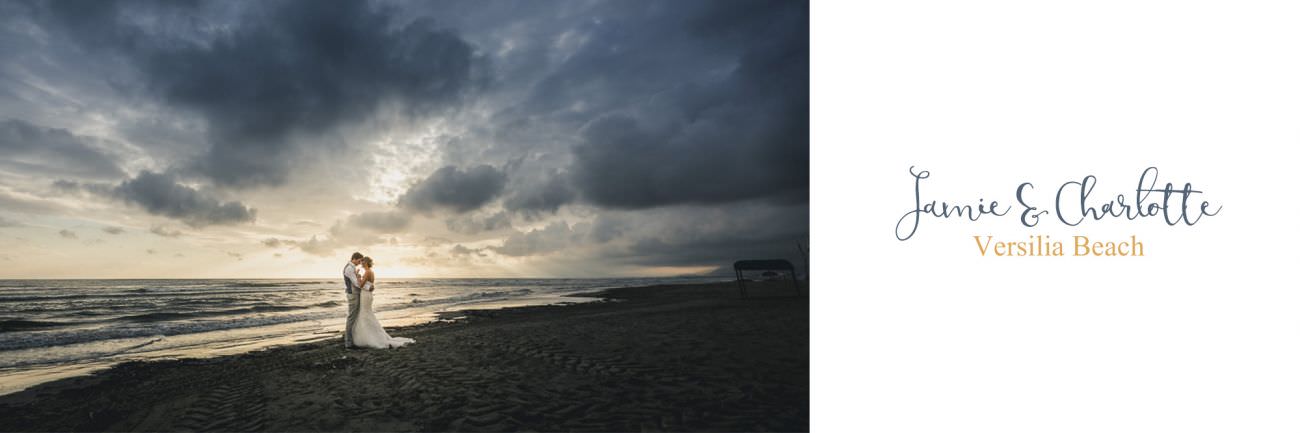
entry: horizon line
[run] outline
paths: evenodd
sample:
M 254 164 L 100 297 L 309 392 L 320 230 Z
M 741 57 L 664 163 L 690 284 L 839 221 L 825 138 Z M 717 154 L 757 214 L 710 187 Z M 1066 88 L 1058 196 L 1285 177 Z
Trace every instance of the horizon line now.
M 333 280 L 333 277 L 208 277 L 198 278 L 164 277 L 148 277 L 140 278 L 118 277 L 110 278 L 76 277 L 59 278 L 55 277 L 45 278 L 6 278 L 0 277 L 0 280 L 11 281 L 37 281 L 60 280 L 300 280 L 304 279 L 311 280 Z M 543 277 L 518 276 L 508 277 L 402 277 L 384 278 L 390 280 L 413 279 L 603 279 L 636 278 L 646 279 L 657 278 L 691 278 L 714 277 L 727 277 L 727 275 L 675 275 L 671 276 L 617 276 L 595 277 L 565 277 L 561 276 Z

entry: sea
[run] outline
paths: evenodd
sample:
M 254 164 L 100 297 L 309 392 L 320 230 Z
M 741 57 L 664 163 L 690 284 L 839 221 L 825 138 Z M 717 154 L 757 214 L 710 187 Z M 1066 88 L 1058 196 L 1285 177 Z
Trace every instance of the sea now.
M 282 279 L 127 280 L 86 280 L 7 280 L 0 282 L 0 395 L 12 393 L 43 382 L 92 373 L 123 362 L 208 357 L 241 353 L 282 345 L 317 341 L 341 336 L 347 314 L 346 296 L 340 280 Z M 375 287 L 374 311 L 385 328 L 456 318 L 459 310 L 586 302 L 597 298 L 572 296 L 605 288 L 723 281 L 722 277 L 676 277 L 666 278 L 545 279 L 386 279 Z

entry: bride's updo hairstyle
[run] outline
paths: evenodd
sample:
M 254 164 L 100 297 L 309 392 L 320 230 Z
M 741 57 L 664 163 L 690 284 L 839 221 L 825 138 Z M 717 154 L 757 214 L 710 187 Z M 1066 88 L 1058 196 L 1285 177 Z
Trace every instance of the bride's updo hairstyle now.
M 373 261 L 371 257 L 367 256 L 362 259 L 362 263 L 365 267 L 369 268 L 373 266 Z

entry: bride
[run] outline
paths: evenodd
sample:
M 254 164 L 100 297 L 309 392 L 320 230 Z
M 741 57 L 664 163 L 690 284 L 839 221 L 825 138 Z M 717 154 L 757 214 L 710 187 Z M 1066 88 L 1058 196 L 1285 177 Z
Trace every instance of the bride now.
M 353 342 L 356 346 L 371 348 L 393 348 L 414 342 L 412 338 L 398 337 L 392 337 L 385 331 L 372 310 L 375 275 L 372 270 L 373 262 L 372 258 L 367 256 L 362 259 L 362 264 L 366 273 L 359 278 L 363 283 L 360 296 L 360 311 L 354 330 Z

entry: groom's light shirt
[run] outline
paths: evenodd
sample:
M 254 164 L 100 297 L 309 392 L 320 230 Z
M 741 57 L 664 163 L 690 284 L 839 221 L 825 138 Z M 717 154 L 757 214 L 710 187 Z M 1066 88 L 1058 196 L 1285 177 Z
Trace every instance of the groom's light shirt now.
M 356 270 L 355 265 L 350 262 L 349 261 L 343 270 L 344 277 L 350 283 L 352 288 L 359 290 L 360 288 L 356 275 Z

